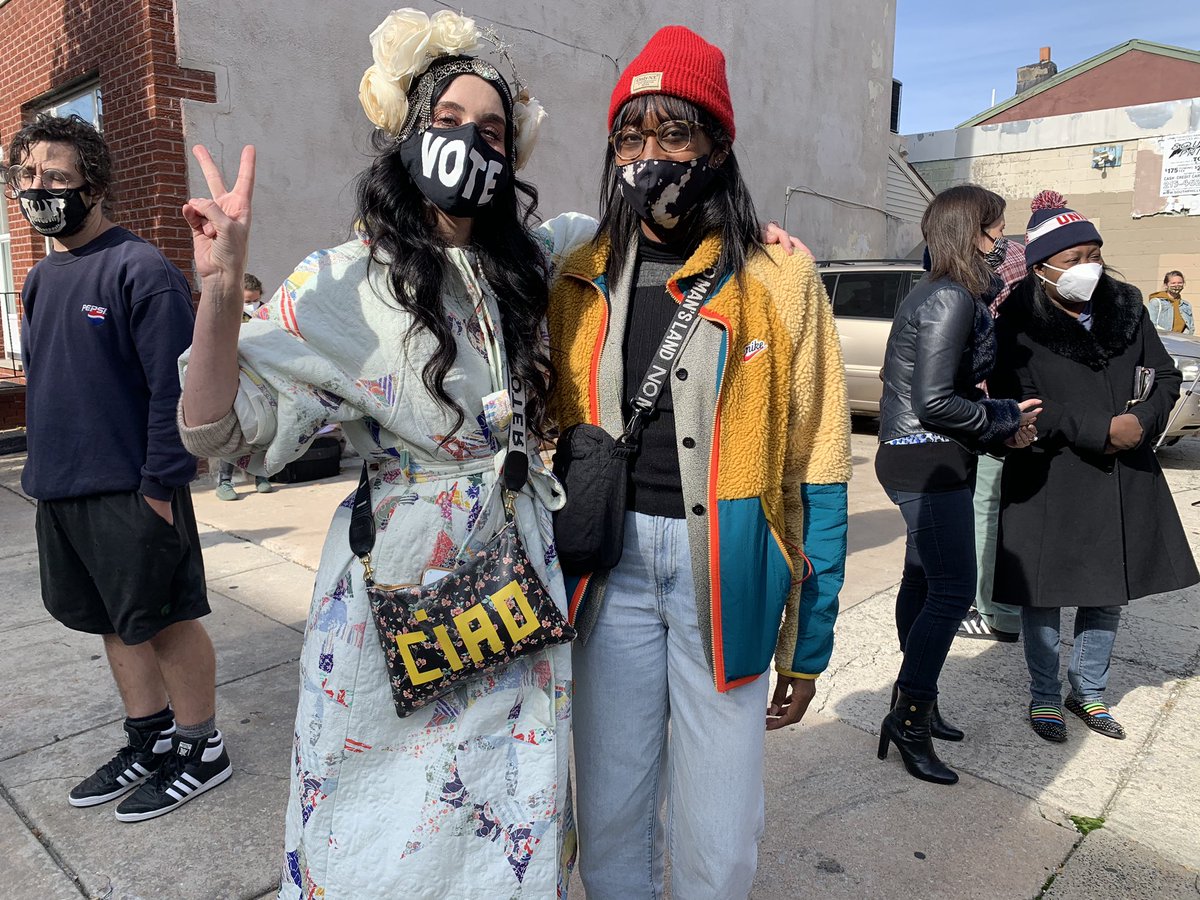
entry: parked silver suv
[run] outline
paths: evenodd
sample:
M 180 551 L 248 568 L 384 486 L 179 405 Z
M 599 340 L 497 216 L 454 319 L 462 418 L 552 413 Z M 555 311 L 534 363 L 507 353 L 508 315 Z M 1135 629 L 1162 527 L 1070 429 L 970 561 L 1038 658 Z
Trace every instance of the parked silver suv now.
M 880 376 L 886 343 L 897 306 L 924 274 L 919 261 L 908 260 L 819 261 L 818 269 L 832 303 L 844 357 L 851 414 L 878 416 L 882 387 Z

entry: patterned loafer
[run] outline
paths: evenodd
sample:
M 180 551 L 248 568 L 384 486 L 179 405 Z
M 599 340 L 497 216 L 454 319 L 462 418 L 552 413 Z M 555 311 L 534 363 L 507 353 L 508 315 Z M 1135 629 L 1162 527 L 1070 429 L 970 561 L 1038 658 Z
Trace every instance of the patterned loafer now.
M 1115 720 L 1104 703 L 1100 701 L 1080 701 L 1071 694 L 1066 698 L 1065 705 L 1067 709 L 1084 721 L 1088 728 L 1105 736 L 1117 739 L 1125 739 L 1126 733 L 1122 726 Z
M 1063 715 L 1061 710 L 1057 705 L 1049 704 L 1039 704 L 1035 702 L 1030 704 L 1029 717 L 1031 726 L 1035 732 L 1044 739 L 1052 742 L 1061 743 L 1067 741 L 1067 732 Z

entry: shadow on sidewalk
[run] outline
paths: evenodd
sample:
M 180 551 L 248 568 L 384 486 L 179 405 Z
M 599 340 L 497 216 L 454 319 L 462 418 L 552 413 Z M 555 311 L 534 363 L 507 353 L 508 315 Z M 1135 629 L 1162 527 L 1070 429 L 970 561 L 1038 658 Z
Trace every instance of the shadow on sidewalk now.
M 1200 642 L 1200 628 L 1176 625 L 1194 613 L 1193 593 L 1179 592 L 1133 602 L 1119 626 L 1106 699 L 1129 736 L 1121 742 L 1090 731 L 1082 721 L 1064 709 L 1069 737 L 1065 744 L 1049 743 L 1035 734 L 1028 722 L 1029 678 L 1022 645 L 956 638 L 939 681 L 939 706 L 946 718 L 966 732 L 965 742 L 934 742 L 940 757 L 952 767 L 1063 811 L 1066 815 L 1102 816 L 1119 787 L 1138 764 L 1177 681 L 1195 674 Z M 869 656 L 873 671 L 873 689 L 863 689 L 864 675 L 855 676 L 856 688 L 841 693 L 835 685 L 830 696 L 837 717 L 877 736 L 887 710 L 892 682 L 902 660 L 892 623 L 877 621 L 893 609 L 882 597 L 849 610 L 839 621 L 839 641 L 856 641 L 852 658 L 837 674 Z M 885 763 L 891 777 L 903 783 L 911 779 L 903 769 L 898 751 L 893 746 Z M 1071 651 L 1070 640 L 1065 638 L 1060 661 L 1064 695 L 1069 689 L 1065 669 Z M 1063 610 L 1063 636 L 1072 634 L 1073 610 Z M 991 819 L 989 809 L 975 810 L 981 826 Z

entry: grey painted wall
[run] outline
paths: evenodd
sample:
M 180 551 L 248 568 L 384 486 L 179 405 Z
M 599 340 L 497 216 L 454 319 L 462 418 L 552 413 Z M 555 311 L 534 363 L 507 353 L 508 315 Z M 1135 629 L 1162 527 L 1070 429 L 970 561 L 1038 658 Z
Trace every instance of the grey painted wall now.
M 722 48 L 727 56 L 738 134 L 735 146 L 762 218 L 782 220 L 786 186 L 799 186 L 866 207 L 852 206 L 808 194 L 794 194 L 788 207 L 788 227 L 820 256 L 865 257 L 885 255 L 888 236 L 884 212 L 895 9 L 894 0 L 790 0 L 698 3 L 693 0 L 611 0 L 607 2 L 524 0 L 477 0 L 463 9 L 481 23 L 493 23 L 512 44 L 524 78 L 549 112 L 535 155 L 523 174 L 539 187 L 544 218 L 569 208 L 595 213 L 609 97 L 618 75 L 656 29 L 666 24 L 686 24 Z M 231 179 L 243 143 L 255 143 L 260 154 L 249 268 L 273 288 L 310 250 L 344 241 L 352 217 L 354 176 L 368 163 L 370 126 L 357 104 L 357 83 L 371 59 L 367 35 L 400 0 L 263 0 L 215 4 L 208 0 L 176 0 L 180 51 L 184 64 L 216 72 L 218 103 L 184 103 L 184 126 L 189 143 L 206 143 Z M 191 161 L 190 189 L 201 193 L 204 181 Z M 451 3 L 413 3 L 431 13 Z

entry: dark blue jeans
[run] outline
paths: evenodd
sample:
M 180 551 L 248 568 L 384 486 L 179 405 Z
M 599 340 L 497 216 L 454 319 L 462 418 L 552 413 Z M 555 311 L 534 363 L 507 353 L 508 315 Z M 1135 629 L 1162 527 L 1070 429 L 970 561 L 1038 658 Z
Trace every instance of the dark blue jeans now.
M 898 680 L 900 690 L 916 700 L 936 700 L 939 676 L 960 623 L 974 601 L 976 585 L 975 539 L 973 494 L 969 487 L 931 494 L 887 490 L 888 496 L 899 508 L 907 527 L 907 542 L 903 573 L 896 603 L 896 621 L 900 646 L 904 656 Z

